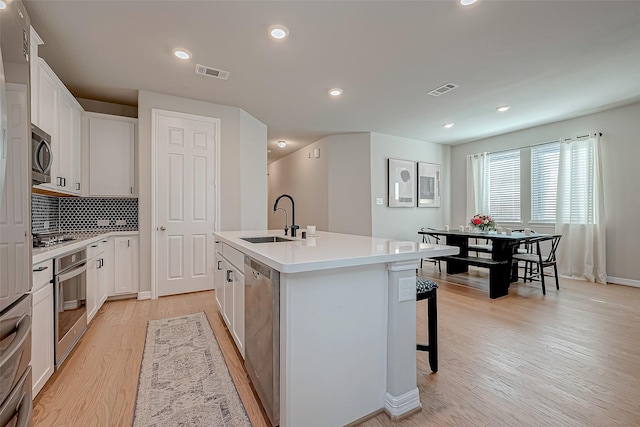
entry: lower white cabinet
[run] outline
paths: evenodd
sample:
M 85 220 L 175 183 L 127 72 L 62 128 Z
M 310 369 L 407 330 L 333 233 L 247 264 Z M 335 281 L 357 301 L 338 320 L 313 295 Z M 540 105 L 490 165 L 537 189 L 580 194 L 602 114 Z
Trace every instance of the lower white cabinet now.
M 244 317 L 245 313 L 244 304 L 244 281 L 243 266 L 244 256 L 238 251 L 224 244 L 223 253 L 229 254 L 229 259 L 219 252 L 216 253 L 216 273 L 214 277 L 215 293 L 217 305 L 237 347 L 244 359 L 245 353 L 244 343 L 245 341 L 245 334 Z
M 86 278 L 86 300 L 87 322 L 91 322 L 91 321 L 97 312 L 98 308 L 98 271 L 100 264 L 99 256 L 92 258 L 87 261 Z
M 31 333 L 32 345 L 31 357 L 32 375 L 32 397 L 36 396 L 54 372 L 54 305 L 53 286 L 51 282 L 53 278 L 53 262 L 49 260 L 35 266 L 33 274 L 32 329 Z
M 115 237 L 114 242 L 114 280 L 113 295 L 118 295 L 129 294 L 138 292 L 138 236 L 124 236 L 122 237 Z
M 101 246 L 104 248 L 100 258 L 101 259 L 100 268 L 98 272 L 98 305 L 101 306 L 106 300 L 111 289 L 113 289 L 114 283 L 115 266 L 114 259 L 114 238 L 109 238 L 101 241 Z

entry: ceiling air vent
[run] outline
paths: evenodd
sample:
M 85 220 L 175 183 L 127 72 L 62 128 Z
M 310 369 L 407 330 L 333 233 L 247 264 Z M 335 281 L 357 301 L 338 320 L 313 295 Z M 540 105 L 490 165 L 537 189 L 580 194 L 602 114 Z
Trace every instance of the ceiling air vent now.
M 230 72 L 209 67 L 203 65 L 197 64 L 196 66 L 195 73 L 206 76 L 213 77 L 225 80 L 227 80 L 230 74 Z
M 441 95 L 454 89 L 458 87 L 458 85 L 452 83 L 448 83 L 446 84 L 441 86 L 428 92 L 429 95 L 436 97 Z

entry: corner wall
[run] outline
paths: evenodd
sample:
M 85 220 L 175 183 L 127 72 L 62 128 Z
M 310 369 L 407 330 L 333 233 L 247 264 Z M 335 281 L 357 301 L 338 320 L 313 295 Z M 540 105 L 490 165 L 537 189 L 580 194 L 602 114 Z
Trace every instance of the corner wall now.
M 377 133 L 371 133 L 371 187 L 372 235 L 376 237 L 390 238 L 400 240 L 419 241 L 418 231 L 423 227 L 439 228 L 450 222 L 451 190 L 450 192 L 451 160 L 451 146 L 438 144 Z M 441 208 L 388 208 L 388 189 L 387 162 L 388 158 L 441 164 Z M 383 205 L 375 205 L 376 198 L 383 198 Z
M 466 155 L 487 151 L 491 152 L 523 147 L 596 131 L 603 133 L 601 148 L 603 165 L 607 248 L 607 272 L 610 282 L 636 286 L 640 286 L 640 265 L 637 261 L 637 249 L 640 236 L 640 229 L 635 226 L 640 208 L 640 200 L 637 187 L 640 180 L 640 169 L 637 164 L 640 157 L 640 128 L 637 123 L 640 116 L 640 102 L 632 105 L 507 134 L 453 147 L 452 152 L 452 179 L 451 186 L 452 208 L 452 225 L 465 224 L 469 220 L 465 218 L 466 200 Z M 529 201 L 523 201 L 523 208 L 528 205 Z M 532 225 L 532 228 L 540 229 L 540 226 Z M 525 228 L 530 224 L 525 219 Z

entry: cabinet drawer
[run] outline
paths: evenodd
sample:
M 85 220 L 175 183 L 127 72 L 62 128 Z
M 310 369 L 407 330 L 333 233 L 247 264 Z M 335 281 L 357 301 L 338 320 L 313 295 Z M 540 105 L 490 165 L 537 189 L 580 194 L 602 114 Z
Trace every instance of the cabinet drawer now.
M 223 244 L 222 255 L 242 273 L 244 273 L 244 254 L 236 249 L 226 244 Z
M 33 266 L 33 292 L 43 287 L 51 282 L 53 278 L 53 260 L 48 260 Z
M 94 242 L 93 242 L 87 246 L 87 259 L 91 259 L 98 255 L 101 251 L 100 245 L 100 241 L 96 241 Z

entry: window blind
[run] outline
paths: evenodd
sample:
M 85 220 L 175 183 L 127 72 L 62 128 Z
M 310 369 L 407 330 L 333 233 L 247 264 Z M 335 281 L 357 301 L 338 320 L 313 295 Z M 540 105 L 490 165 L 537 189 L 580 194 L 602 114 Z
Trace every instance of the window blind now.
M 518 222 L 521 220 L 520 197 L 520 150 L 514 150 L 505 152 L 493 153 L 488 154 L 487 159 L 488 166 L 487 187 L 489 191 L 486 194 L 487 201 L 486 205 L 489 210 L 488 214 L 492 216 L 495 221 L 512 222 Z
M 531 220 L 536 222 L 549 223 L 555 223 L 556 217 L 556 206 L 558 175 L 560 144 L 557 142 L 531 147 Z

